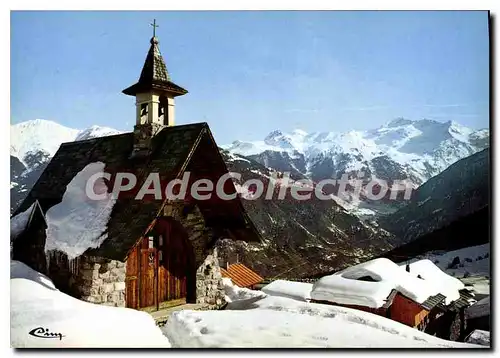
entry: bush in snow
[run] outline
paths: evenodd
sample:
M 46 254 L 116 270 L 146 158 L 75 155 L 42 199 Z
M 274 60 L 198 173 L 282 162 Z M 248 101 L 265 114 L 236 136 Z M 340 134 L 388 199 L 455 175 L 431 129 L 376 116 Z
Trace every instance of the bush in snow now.
M 465 258 L 465 261 L 467 262 L 471 262 L 474 261 L 470 258 Z
M 467 271 L 466 270 L 463 276 L 463 278 L 466 278 L 470 276 L 470 273 Z
M 457 267 L 460 263 L 460 259 L 457 255 L 448 266 L 447 268 L 449 269 L 453 269 L 457 268 Z

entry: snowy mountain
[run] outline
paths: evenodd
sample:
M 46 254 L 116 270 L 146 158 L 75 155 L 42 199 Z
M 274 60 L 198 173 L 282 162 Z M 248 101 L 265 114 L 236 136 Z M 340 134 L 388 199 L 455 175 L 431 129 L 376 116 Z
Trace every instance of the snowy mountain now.
M 10 154 L 20 160 L 23 165 L 28 169 L 33 169 L 37 166 L 43 163 L 46 159 L 50 159 L 57 151 L 61 143 L 87 139 L 102 136 L 121 133 L 121 132 L 111 128 L 95 126 L 82 130 L 69 128 L 52 121 L 40 119 L 36 119 L 16 124 L 11 126 L 11 139 Z
M 404 243 L 409 242 L 453 223 L 460 219 L 484 209 L 489 205 L 490 195 L 490 152 L 488 148 L 466 158 L 459 160 L 441 173 L 427 181 L 416 190 L 410 201 L 403 207 L 394 213 L 387 216 L 381 216 L 378 221 L 380 225 L 397 236 Z M 479 232 L 484 226 L 472 225 L 470 239 L 479 239 Z M 463 227 L 462 234 L 466 235 Z M 487 223 L 483 228 L 487 230 Z M 486 218 L 489 216 L 485 210 Z M 458 236 L 453 240 L 458 241 Z
M 346 133 L 326 132 L 308 133 L 298 129 L 290 133 L 284 133 L 278 130 L 272 132 L 262 141 L 245 142 L 237 141 L 223 147 L 231 152 L 250 157 L 266 166 L 281 171 L 287 171 L 297 175 L 302 175 L 316 181 L 329 178 L 338 179 L 345 173 L 351 178 L 359 177 L 366 181 L 373 177 L 386 180 L 390 186 L 394 180 L 407 180 L 411 186 L 417 187 L 432 177 L 438 174 L 460 159 L 471 155 L 489 146 L 489 129 L 484 129 L 475 131 L 452 121 L 440 122 L 426 119 L 415 121 L 402 118 L 398 118 L 376 129 L 365 131 L 351 131 Z M 357 202 L 345 197 L 347 207 L 375 209 L 365 201 Z M 365 173 L 362 178 L 360 172 Z
M 11 211 L 19 205 L 45 168 L 47 164 L 56 152 L 62 143 L 121 133 L 120 131 L 107 127 L 93 126 L 82 130 L 69 128 L 52 121 L 40 119 L 36 119 L 16 124 L 11 126 L 11 141 L 10 150 L 11 172 Z

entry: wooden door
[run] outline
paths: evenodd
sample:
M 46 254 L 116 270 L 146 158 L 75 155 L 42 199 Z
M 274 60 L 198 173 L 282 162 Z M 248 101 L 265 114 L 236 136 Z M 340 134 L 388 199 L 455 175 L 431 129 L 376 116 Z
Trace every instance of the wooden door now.
M 142 246 L 140 250 L 140 296 L 139 300 L 140 304 L 140 308 L 149 308 L 153 310 L 157 309 L 157 269 L 158 265 L 157 258 L 157 250 L 155 246 L 155 240 L 154 236 L 146 236 L 142 242 Z
M 126 286 L 125 297 L 126 303 L 126 307 L 135 309 L 139 308 L 139 270 L 140 258 L 138 254 L 139 248 L 137 247 L 132 250 L 127 259 L 126 266 L 126 280 L 125 278 Z
M 163 218 L 158 221 L 156 231 L 158 234 L 158 255 L 159 259 L 158 270 L 158 298 L 160 308 L 186 303 L 188 300 L 188 291 L 190 287 L 191 278 L 194 276 L 193 267 L 193 253 L 186 232 L 180 223 L 168 218 Z
M 189 302 L 195 302 L 195 283 L 194 252 L 191 246 L 186 232 L 180 223 L 170 218 L 160 218 L 157 223 L 153 232 L 144 237 L 134 250 L 130 254 L 127 260 L 126 277 L 126 307 L 152 311 Z
M 127 259 L 126 274 L 126 307 L 138 309 L 143 309 L 149 311 L 153 311 L 158 309 L 157 283 L 158 279 L 158 254 L 154 242 L 154 236 L 145 236 L 129 255 Z

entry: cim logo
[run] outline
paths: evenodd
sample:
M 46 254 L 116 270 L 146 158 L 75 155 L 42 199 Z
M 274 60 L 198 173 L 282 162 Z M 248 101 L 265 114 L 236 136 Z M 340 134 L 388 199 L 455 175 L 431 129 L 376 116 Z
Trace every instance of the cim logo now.
M 60 341 L 64 337 L 66 337 L 60 333 L 54 333 L 50 332 L 48 328 L 38 327 L 29 332 L 29 334 L 35 337 L 40 338 L 59 338 Z

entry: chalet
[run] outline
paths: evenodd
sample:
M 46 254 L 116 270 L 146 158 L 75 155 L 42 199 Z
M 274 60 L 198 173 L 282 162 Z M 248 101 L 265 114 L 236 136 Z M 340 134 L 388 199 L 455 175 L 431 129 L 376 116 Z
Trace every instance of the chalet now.
M 324 277 L 315 283 L 311 292 L 311 302 L 330 304 L 357 309 L 383 316 L 418 329 L 441 336 L 450 333 L 450 329 L 457 333 L 453 338 L 457 339 L 464 330 L 462 317 L 465 308 L 474 302 L 473 294 L 466 290 L 464 284 L 457 279 L 446 274 L 442 271 L 429 260 L 422 260 L 401 267 L 386 258 L 379 258 L 361 264 L 350 267 L 333 275 Z M 451 327 L 455 322 L 458 316 L 458 327 Z
M 125 89 L 123 93 L 134 97 L 136 102 L 136 122 L 133 132 L 62 144 L 24 201 L 16 211 L 11 221 L 21 221 L 20 230 L 13 234 L 12 257 L 49 276 L 60 290 L 80 299 L 93 303 L 154 311 L 166 307 L 188 303 L 197 303 L 208 308 L 217 308 L 224 305 L 224 293 L 215 244 L 219 239 L 241 240 L 246 242 L 259 241 L 260 237 L 237 196 L 230 200 L 222 200 L 216 197 L 210 200 L 198 200 L 188 195 L 182 199 L 167 197 L 138 200 L 132 195 L 109 196 L 108 202 L 93 202 L 85 196 L 85 182 L 77 179 L 93 168 L 109 174 L 109 181 L 102 180 L 105 196 L 110 193 L 118 172 L 134 173 L 139 187 L 151 172 L 158 173 L 161 183 L 169 183 L 190 171 L 190 185 L 197 179 L 207 179 L 214 182 L 228 172 L 208 125 L 204 123 L 175 125 L 175 98 L 186 94 L 187 90 L 172 82 L 161 54 L 157 38 L 154 34 L 138 82 Z M 226 193 L 235 194 L 236 190 L 231 180 L 227 180 L 224 187 Z
M 465 318 L 467 322 L 467 332 L 472 333 L 473 330 L 490 331 L 491 327 L 490 302 L 490 296 L 487 296 L 472 305 L 465 310 Z
M 222 277 L 230 278 L 233 283 L 237 286 L 243 288 L 255 289 L 257 285 L 263 281 L 264 279 L 256 273 L 244 265 L 240 263 L 230 264 L 228 262 L 226 268 L 221 268 Z

